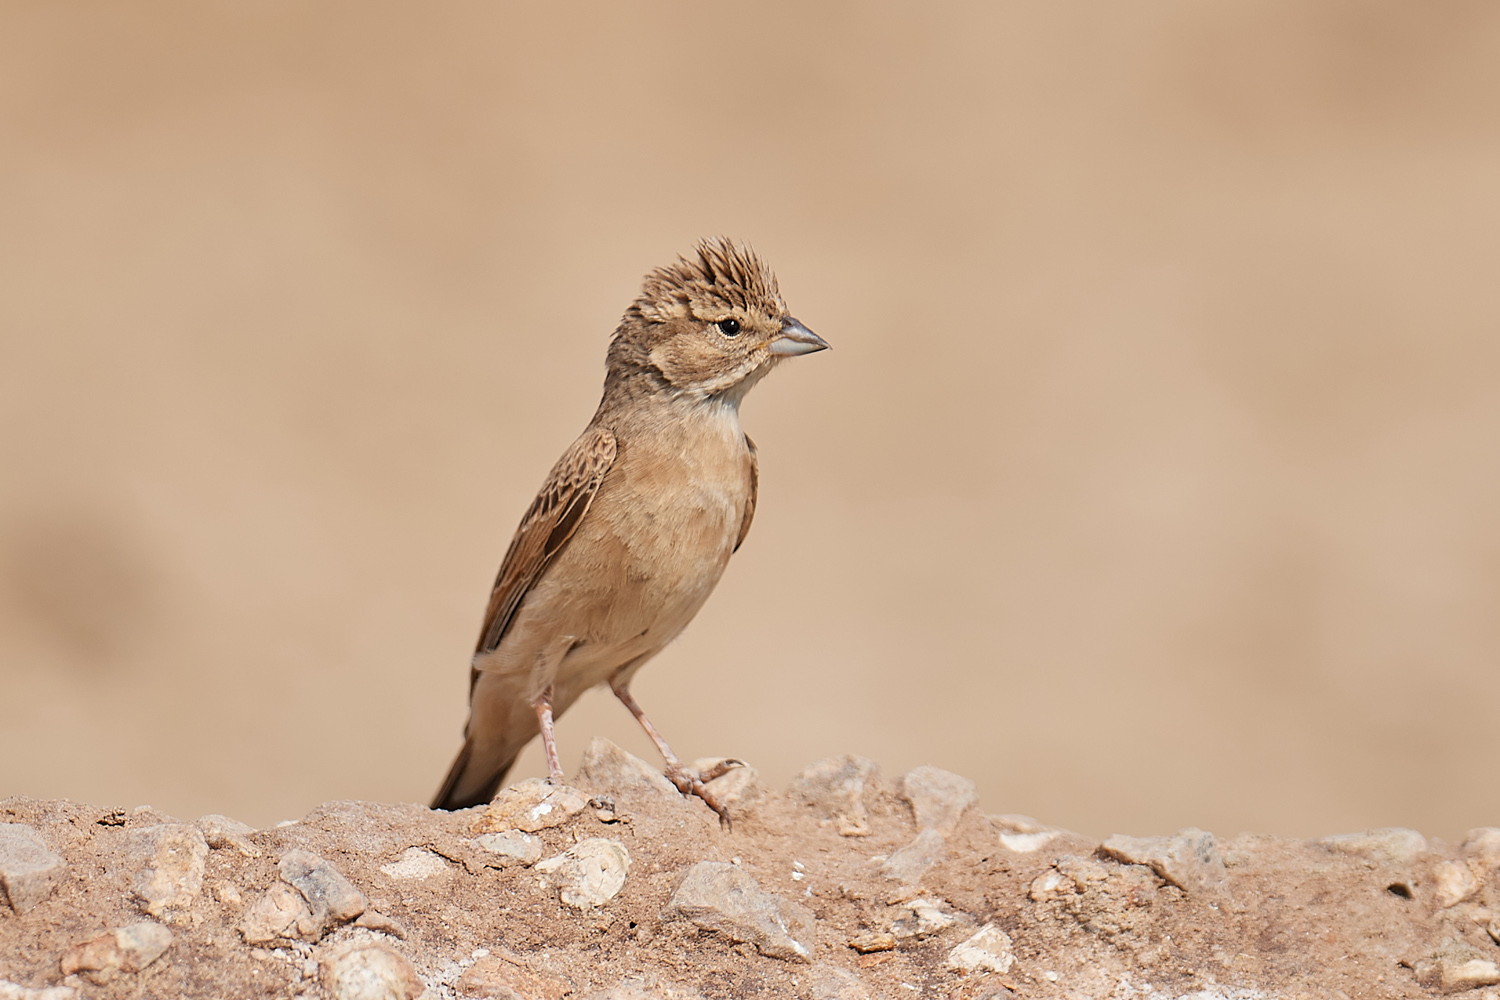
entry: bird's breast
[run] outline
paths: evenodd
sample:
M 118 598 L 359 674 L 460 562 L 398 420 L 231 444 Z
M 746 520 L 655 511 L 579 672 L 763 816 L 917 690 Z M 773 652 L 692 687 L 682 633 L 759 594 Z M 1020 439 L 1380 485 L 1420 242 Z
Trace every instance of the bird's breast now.
M 569 579 L 587 581 L 583 591 L 572 595 L 590 618 L 589 637 L 605 642 L 636 641 L 659 648 L 679 632 L 704 603 L 728 564 L 750 496 L 750 457 L 736 421 L 712 420 L 671 422 L 653 432 L 622 435 L 617 458 L 578 531 L 557 562 L 574 564 Z

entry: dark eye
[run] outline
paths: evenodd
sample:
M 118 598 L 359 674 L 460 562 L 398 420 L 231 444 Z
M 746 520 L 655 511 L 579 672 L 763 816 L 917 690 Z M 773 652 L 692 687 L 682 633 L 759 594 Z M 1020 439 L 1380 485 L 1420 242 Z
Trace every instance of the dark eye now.
M 717 322 L 716 326 L 725 337 L 736 337 L 740 331 L 740 324 L 738 320 L 733 318 L 727 318 Z

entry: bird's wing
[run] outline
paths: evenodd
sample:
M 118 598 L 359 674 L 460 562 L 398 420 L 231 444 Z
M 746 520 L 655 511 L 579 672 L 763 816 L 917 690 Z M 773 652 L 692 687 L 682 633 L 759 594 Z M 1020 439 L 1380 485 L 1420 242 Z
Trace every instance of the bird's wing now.
M 757 448 L 749 436 L 745 434 L 745 441 L 748 449 L 750 461 L 750 487 L 737 540 L 732 551 L 736 552 L 747 536 L 754 518 L 758 493 L 758 465 Z
M 476 655 L 495 650 L 504 637 L 524 597 L 571 538 L 589 508 L 618 451 L 615 435 L 605 427 L 590 427 L 559 459 L 521 522 L 502 563 L 492 592 L 476 649 Z

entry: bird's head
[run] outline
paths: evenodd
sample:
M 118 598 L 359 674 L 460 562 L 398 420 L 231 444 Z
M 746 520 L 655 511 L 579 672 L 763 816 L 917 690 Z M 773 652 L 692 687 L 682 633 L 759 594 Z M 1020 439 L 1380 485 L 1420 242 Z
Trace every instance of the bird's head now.
M 627 312 L 613 339 L 608 356 L 609 377 L 620 381 L 639 374 L 661 382 L 667 390 L 703 399 L 718 398 L 736 404 L 747 390 L 782 359 L 829 348 L 827 343 L 791 316 L 779 292 L 774 274 L 749 248 L 721 238 L 699 242 L 694 255 L 647 274 L 641 294 Z

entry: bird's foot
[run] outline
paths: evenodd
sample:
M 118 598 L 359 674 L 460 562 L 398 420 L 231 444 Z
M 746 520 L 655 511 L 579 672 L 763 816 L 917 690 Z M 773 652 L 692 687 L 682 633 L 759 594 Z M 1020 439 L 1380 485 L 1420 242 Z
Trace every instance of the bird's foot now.
M 714 794 L 707 789 L 707 784 L 736 768 L 745 766 L 744 762 L 733 758 L 727 758 L 709 768 L 702 770 L 690 768 L 676 761 L 670 762 L 664 773 L 665 777 L 674 784 L 683 795 L 691 795 L 700 798 L 719 818 L 721 827 L 727 830 L 732 829 L 732 821 L 727 808 Z

